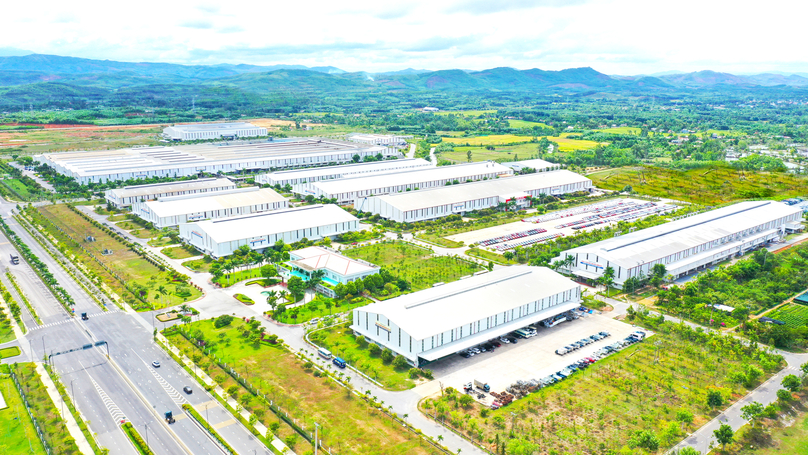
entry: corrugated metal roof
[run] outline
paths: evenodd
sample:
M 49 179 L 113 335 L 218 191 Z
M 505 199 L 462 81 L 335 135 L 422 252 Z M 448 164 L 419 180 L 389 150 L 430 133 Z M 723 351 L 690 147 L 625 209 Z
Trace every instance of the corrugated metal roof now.
M 199 193 L 188 195 L 161 198 L 156 201 L 149 201 L 144 204 L 158 217 L 167 217 L 200 212 L 222 210 L 234 208 L 279 202 L 286 200 L 285 198 L 273 190 L 268 188 L 261 189 L 257 187 Z

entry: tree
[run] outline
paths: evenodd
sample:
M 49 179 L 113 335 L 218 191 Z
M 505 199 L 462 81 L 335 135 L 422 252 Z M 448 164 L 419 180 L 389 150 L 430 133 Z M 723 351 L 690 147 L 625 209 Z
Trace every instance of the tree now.
M 469 407 L 474 401 L 474 400 L 470 395 L 466 394 L 459 396 L 458 403 L 459 405 L 465 408 Z
M 354 156 L 353 154 L 352 160 L 356 163 L 358 163 L 361 159 L 360 155 L 356 154 Z
M 274 311 L 276 309 L 277 303 L 279 296 L 278 292 L 273 290 L 274 291 L 268 291 L 267 294 L 266 301 Z
M 753 428 L 755 427 L 757 422 L 762 415 L 764 411 L 764 406 L 758 402 L 754 401 L 746 405 L 741 408 L 742 417 L 752 423 Z
M 686 447 L 678 451 L 679 452 L 675 455 L 701 455 L 701 453 L 697 450 L 692 447 Z
M 676 416 L 676 420 L 680 422 L 684 432 L 684 424 L 690 425 L 693 421 L 694 417 L 693 413 L 685 409 L 677 410 Z
M 718 430 L 714 430 L 714 434 L 716 441 L 722 445 L 722 452 L 725 448 L 726 444 L 731 444 L 734 440 L 734 432 L 730 426 L 726 424 L 722 424 Z
M 710 390 L 707 395 L 707 405 L 713 408 L 723 405 L 724 401 L 723 397 L 719 391 L 715 390 Z
M 288 281 L 287 288 L 289 292 L 292 296 L 295 302 L 299 301 L 303 297 L 305 293 L 306 283 L 300 277 L 296 276 L 292 276 Z
M 216 328 L 220 328 L 224 327 L 228 325 L 232 322 L 233 318 L 233 316 L 225 314 L 221 315 L 214 320 L 214 327 Z
M 369 353 L 372 355 L 377 355 L 381 354 L 382 350 L 380 346 L 374 343 L 370 343 L 372 344 L 369 344 Z
M 609 290 L 610 286 L 614 283 L 615 271 L 610 265 L 604 271 L 603 275 L 598 279 L 607 289 L 607 298 L 609 295 Z
M 401 355 L 397 355 L 393 361 L 393 366 L 400 369 L 406 368 L 408 365 L 406 358 Z
M 270 278 L 277 276 L 277 268 L 272 265 L 267 264 L 267 265 L 262 266 L 260 269 L 261 276 L 265 278 L 266 282 L 268 283 Z
M 466 154 L 467 156 L 467 160 L 468 162 L 472 162 L 472 151 L 470 150 L 468 150 Z
M 801 382 L 799 378 L 795 375 L 788 375 L 782 379 L 781 385 L 788 390 L 794 393 L 798 392 L 801 388 Z
M 784 403 L 788 402 L 792 400 L 792 396 L 791 392 L 785 389 L 778 389 L 776 393 L 778 400 Z
M 509 261 L 514 258 L 514 253 L 510 251 L 507 251 L 503 253 L 503 257 L 507 260 Z
M 384 363 L 390 363 L 394 359 L 394 355 L 390 349 L 386 348 L 381 352 L 381 358 Z
M 808 376 L 808 361 L 800 366 L 800 368 L 803 377 Z
M 321 284 L 325 275 L 325 270 L 316 270 L 312 272 L 307 284 L 308 289 L 315 289 L 317 285 Z

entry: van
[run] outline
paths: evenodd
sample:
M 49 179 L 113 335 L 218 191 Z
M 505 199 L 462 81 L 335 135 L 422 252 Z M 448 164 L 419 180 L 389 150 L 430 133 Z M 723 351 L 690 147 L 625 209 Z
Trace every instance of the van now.
M 324 348 L 320 348 L 319 350 L 318 348 L 318 355 L 326 359 L 328 359 L 332 358 L 332 355 L 330 351 Z
M 342 359 L 338 357 L 335 357 L 332 361 L 332 363 L 338 367 L 343 369 L 347 366 L 346 362 Z

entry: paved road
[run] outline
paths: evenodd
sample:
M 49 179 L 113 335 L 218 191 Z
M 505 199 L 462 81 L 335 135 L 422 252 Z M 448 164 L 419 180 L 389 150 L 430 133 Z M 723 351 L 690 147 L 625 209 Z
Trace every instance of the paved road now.
M 790 374 L 801 375 L 800 366 L 808 361 L 808 354 L 799 354 L 773 349 L 774 352 L 783 356 L 786 362 L 787 366 L 727 409 L 712 420 L 689 435 L 671 450 L 677 450 L 687 447 L 692 447 L 702 453 L 709 453 L 711 444 L 715 441 L 713 431 L 718 429 L 723 424 L 728 424 L 736 431 L 748 422 L 742 417 L 741 408 L 754 401 L 767 405 L 778 400 L 775 392 L 781 388 L 781 382 L 784 377 Z M 613 306 L 614 310 L 612 314 L 616 316 L 623 315 L 631 305 L 629 303 L 601 296 L 596 296 L 600 300 L 606 302 Z M 695 328 L 710 329 L 686 320 L 682 320 L 676 317 L 664 315 L 665 319 L 677 323 L 684 323 Z M 745 342 L 749 342 L 745 338 L 737 337 Z M 660 314 L 652 311 L 651 314 Z

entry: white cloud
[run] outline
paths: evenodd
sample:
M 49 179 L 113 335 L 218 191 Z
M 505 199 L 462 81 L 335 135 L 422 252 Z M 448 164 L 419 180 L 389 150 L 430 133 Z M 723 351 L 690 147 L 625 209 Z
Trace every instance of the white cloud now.
M 0 28 L 0 41 L 4 46 L 30 49 L 34 52 L 129 61 L 156 61 L 209 64 L 222 63 L 332 65 L 351 71 L 386 71 L 409 67 L 438 69 L 451 68 L 482 69 L 503 66 L 550 69 L 587 66 L 612 74 L 650 73 L 674 69 L 686 71 L 705 69 L 735 72 L 760 72 L 770 70 L 808 71 L 808 52 L 803 45 L 802 24 L 791 0 L 771 0 L 764 7 L 745 1 L 732 3 L 685 0 L 664 3 L 635 0 L 414 0 L 392 4 L 368 0 L 289 2 L 248 2 L 219 6 L 218 2 L 143 0 L 125 13 L 94 0 L 75 0 L 69 3 L 44 0 L 36 5 L 40 14 L 25 2 L 7 2 L 3 16 L 17 18 Z

